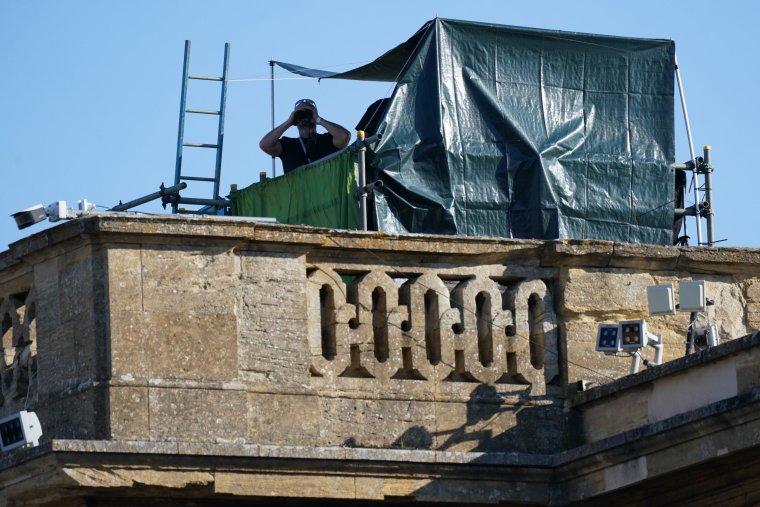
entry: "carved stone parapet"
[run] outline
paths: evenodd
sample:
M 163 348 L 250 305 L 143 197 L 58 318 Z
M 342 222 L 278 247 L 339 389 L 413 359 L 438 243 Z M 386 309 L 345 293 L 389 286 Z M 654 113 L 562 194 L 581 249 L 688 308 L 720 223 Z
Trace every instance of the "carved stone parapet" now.
M 556 326 L 551 293 L 541 279 L 497 281 L 488 274 L 495 270 L 475 268 L 455 277 L 430 269 L 401 276 L 396 271 L 374 268 L 358 273 L 346 267 L 313 265 L 307 273 L 309 340 L 311 355 L 310 369 L 312 376 L 322 378 L 329 383 L 340 382 L 341 378 L 366 378 L 425 381 L 434 385 L 443 382 L 468 382 L 492 385 L 505 384 L 530 387 L 532 395 L 545 394 L 545 384 L 558 376 Z

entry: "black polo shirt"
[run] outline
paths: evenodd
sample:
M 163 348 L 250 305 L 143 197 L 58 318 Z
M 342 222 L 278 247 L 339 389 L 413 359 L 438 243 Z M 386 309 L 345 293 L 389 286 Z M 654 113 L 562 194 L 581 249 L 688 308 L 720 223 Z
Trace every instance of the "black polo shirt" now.
M 340 150 L 333 145 L 333 138 L 330 133 L 324 132 L 308 139 L 303 139 L 303 145 L 300 138 L 281 137 L 279 140 L 282 150 L 279 156 L 282 162 L 284 174 L 303 165 L 313 162 Z

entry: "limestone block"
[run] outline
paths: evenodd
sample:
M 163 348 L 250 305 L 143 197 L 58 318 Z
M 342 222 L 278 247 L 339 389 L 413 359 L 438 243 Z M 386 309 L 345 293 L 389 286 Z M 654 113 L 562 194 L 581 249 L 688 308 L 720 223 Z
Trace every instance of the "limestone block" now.
M 748 303 L 747 308 L 747 313 L 746 317 L 748 329 L 752 331 L 760 330 L 760 304 L 756 303 Z
M 246 393 L 242 391 L 198 389 L 183 389 L 153 387 L 149 389 L 150 423 L 150 439 L 160 441 L 191 441 L 224 443 L 234 441 L 244 442 L 247 435 L 247 412 Z
M 287 254 L 271 254 L 245 251 L 242 255 L 242 274 L 238 305 L 240 360 L 240 368 L 251 382 L 305 385 L 308 381 L 308 364 L 310 355 L 307 336 L 306 271 L 301 257 Z
M 87 313 L 92 311 L 93 295 L 93 283 L 103 283 L 100 280 L 96 282 L 93 276 L 93 258 L 95 254 L 89 246 L 84 246 L 67 252 L 58 258 L 58 283 L 60 311 L 60 317 L 63 322 L 76 318 L 81 315 L 85 318 L 92 318 L 92 315 Z
M 560 296 L 559 314 L 568 317 L 574 314 L 623 312 L 628 313 L 634 312 L 643 314 L 647 313 L 646 287 L 655 284 L 653 277 L 648 273 L 641 273 L 619 270 L 613 270 L 570 268 L 563 271 L 560 277 Z
M 510 452 L 551 453 L 558 447 L 562 421 L 562 408 L 535 405 L 527 396 L 521 399 L 508 401 L 492 397 L 494 393 L 485 394 L 486 399 L 479 399 L 484 391 L 488 391 L 488 386 L 480 386 L 474 390 L 471 398 L 467 403 L 456 402 L 436 403 L 436 420 L 435 443 L 436 449 L 445 451 L 468 452 Z
M 630 373 L 631 359 L 628 355 L 609 356 L 595 350 L 595 342 L 575 342 L 567 346 L 567 379 L 569 384 L 574 384 L 580 380 L 586 380 L 595 383 L 603 384 Z
M 346 445 L 351 447 L 400 448 L 412 448 L 429 449 L 433 446 L 432 435 L 436 417 L 433 403 L 408 400 L 380 400 L 340 398 L 320 398 L 321 418 L 322 422 L 321 433 L 324 445 Z
M 43 431 L 43 440 L 54 439 L 98 439 L 107 438 L 106 427 L 108 417 L 106 397 L 107 393 L 105 387 L 101 386 L 83 386 L 81 390 L 72 394 L 52 398 L 35 408 Z
M 760 350 L 754 348 L 741 353 L 736 356 L 736 371 L 737 391 L 741 393 L 760 387 L 760 368 L 757 367 L 760 363 Z
M 80 324 L 70 321 L 59 325 L 56 329 L 43 332 L 38 329 L 37 360 L 38 383 L 40 396 L 54 395 L 65 389 L 69 389 L 96 377 L 96 346 L 101 345 L 96 342 L 92 321 Z M 43 318 L 38 316 L 39 321 Z
M 285 497 L 331 499 L 354 499 L 356 494 L 353 474 L 348 476 L 329 474 L 297 474 L 239 473 L 218 471 L 215 475 L 214 491 L 218 494 L 222 494 L 263 497 Z
M 304 445 L 319 445 L 320 440 L 321 412 L 318 398 L 313 395 L 287 395 L 256 393 L 249 393 L 248 398 L 248 442 L 259 444 Z
M 647 245 L 624 243 L 614 243 L 614 253 L 610 260 L 609 267 L 617 268 L 618 267 L 630 268 L 640 270 L 653 271 L 670 270 L 675 269 L 680 252 L 678 248 L 671 246 Z
M 416 491 L 424 491 L 432 485 L 433 481 L 430 479 L 407 477 L 388 477 L 384 478 L 370 477 L 364 477 L 358 476 L 356 480 L 357 498 L 368 500 L 384 500 L 388 497 L 392 497 L 397 500 L 401 498 L 412 500 L 416 498 Z M 440 497 L 435 499 L 440 502 Z
M 305 329 L 306 319 L 291 320 L 272 316 L 272 318 L 248 318 L 241 322 L 239 345 L 239 362 L 242 377 L 254 383 L 276 384 L 282 386 L 294 385 L 303 386 L 308 384 L 308 354 Z
M 470 505 L 485 504 L 509 504 L 515 498 L 519 498 L 521 502 L 530 503 L 537 505 L 548 505 L 550 489 L 537 483 L 511 481 L 487 479 L 481 479 L 475 480 L 451 478 L 432 481 L 429 485 L 415 490 L 413 494 L 415 501 L 436 503 L 444 499 L 448 502 Z
M 623 396 L 605 399 L 603 403 L 590 404 L 584 407 L 582 418 L 585 437 L 588 443 L 594 442 L 631 429 L 645 425 L 649 423 L 649 400 L 651 396 L 652 386 L 646 385 L 628 392 Z
M 109 408 L 110 438 L 117 440 L 149 440 L 150 436 L 149 417 L 148 388 L 140 386 L 113 386 L 109 388 Z
M 111 351 L 112 371 L 114 376 L 131 375 L 138 377 L 154 377 L 214 380 L 237 378 L 237 321 L 233 313 L 217 314 L 195 314 L 183 312 L 161 313 L 113 311 L 111 318 Z
M 746 294 L 747 299 L 752 300 L 760 300 L 760 279 L 750 279 L 747 285 Z
M 542 257 L 542 266 L 552 265 L 573 266 L 581 265 L 584 266 L 607 266 L 614 251 L 614 243 L 606 241 L 580 240 L 565 239 L 561 240 L 546 241 Z
M 195 314 L 206 313 L 213 314 L 230 312 L 235 300 L 235 293 L 232 289 L 237 287 L 239 274 L 236 258 L 224 245 L 213 247 L 183 247 L 172 245 L 165 247 L 143 247 L 141 254 L 142 272 L 142 303 L 145 310 L 151 312 L 174 312 L 181 308 L 185 312 Z
M 63 469 L 67 477 L 80 487 L 95 488 L 128 488 L 158 486 L 162 488 L 177 489 L 188 491 L 195 489 L 206 489 L 215 481 L 212 473 L 201 471 L 177 470 L 114 468 L 101 468 L 67 467 Z
M 142 251 L 140 245 L 111 246 L 107 251 L 108 273 L 109 305 L 112 310 L 127 311 L 143 311 L 142 292 Z
M 705 277 L 705 292 L 707 299 L 714 299 L 715 305 L 707 307 L 706 318 L 707 322 L 716 324 L 722 341 L 742 337 L 750 331 L 745 324 L 743 317 L 746 303 L 741 290 L 730 277 Z M 695 275 L 694 279 L 698 279 Z
M 722 247 L 724 248 L 682 247 L 678 263 L 679 268 L 687 271 L 702 272 L 731 273 L 744 274 L 757 272 L 757 268 L 760 263 L 760 252 L 756 249 Z
M 505 407 L 493 402 L 479 402 L 473 399 L 466 403 L 436 403 L 436 419 L 435 446 L 439 450 L 464 452 L 471 451 L 485 451 L 491 441 L 503 432 L 515 427 L 515 420 L 514 413 L 510 413 Z
M 594 320 L 579 319 L 565 320 L 561 325 L 562 332 L 566 339 L 568 346 L 578 342 L 595 343 L 596 336 L 599 323 L 603 322 L 612 323 L 615 319 L 600 317 L 598 321 Z

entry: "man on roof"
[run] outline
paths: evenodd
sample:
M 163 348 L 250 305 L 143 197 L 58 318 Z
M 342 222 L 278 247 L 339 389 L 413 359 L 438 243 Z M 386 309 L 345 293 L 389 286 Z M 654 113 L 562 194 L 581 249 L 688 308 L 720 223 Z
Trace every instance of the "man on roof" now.
M 268 133 L 261 139 L 259 146 L 265 153 L 281 158 L 284 174 L 296 168 L 318 160 L 347 146 L 351 137 L 350 132 L 340 125 L 326 120 L 320 117 L 315 102 L 309 99 L 301 99 L 296 102 L 293 110 L 287 120 Z M 292 126 L 297 126 L 299 137 L 295 138 L 282 136 Z M 316 129 L 318 125 L 323 127 L 327 132 L 318 134 Z

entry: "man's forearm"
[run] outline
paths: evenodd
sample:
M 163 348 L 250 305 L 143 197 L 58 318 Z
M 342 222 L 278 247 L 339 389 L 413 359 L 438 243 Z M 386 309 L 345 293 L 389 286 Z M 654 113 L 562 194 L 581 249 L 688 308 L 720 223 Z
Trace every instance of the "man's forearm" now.
M 351 133 L 342 126 L 320 117 L 319 125 L 323 126 L 327 132 L 331 134 L 333 138 L 333 143 L 335 147 L 340 148 L 347 146 L 351 138 Z
M 279 141 L 279 139 L 292 125 L 290 120 L 287 120 L 263 136 L 259 144 L 260 148 L 269 155 L 276 156 L 280 154 L 281 148 Z

